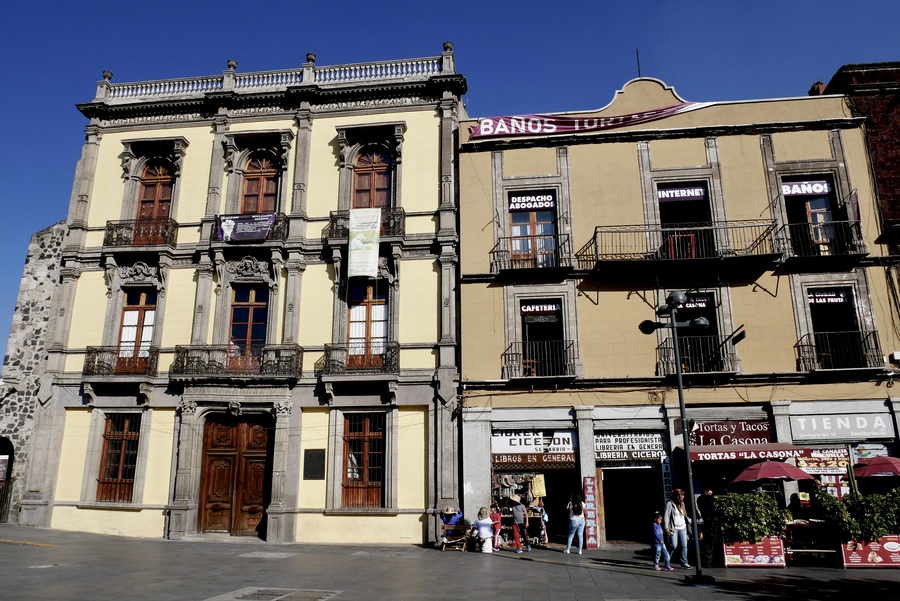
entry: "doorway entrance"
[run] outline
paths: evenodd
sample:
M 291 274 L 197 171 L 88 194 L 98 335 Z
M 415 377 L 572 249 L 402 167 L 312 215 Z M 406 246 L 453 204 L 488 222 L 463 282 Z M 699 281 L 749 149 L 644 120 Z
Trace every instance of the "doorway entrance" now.
M 234 416 L 222 414 L 208 417 L 204 427 L 200 506 L 200 533 L 225 533 L 235 536 L 257 536 L 264 539 L 266 526 L 265 509 L 270 501 L 271 488 L 273 427 L 272 418 L 264 415 Z
M 659 465 L 654 467 L 602 468 L 603 503 L 604 516 L 607 541 L 647 542 L 647 532 L 655 514 L 663 510 L 662 474 Z

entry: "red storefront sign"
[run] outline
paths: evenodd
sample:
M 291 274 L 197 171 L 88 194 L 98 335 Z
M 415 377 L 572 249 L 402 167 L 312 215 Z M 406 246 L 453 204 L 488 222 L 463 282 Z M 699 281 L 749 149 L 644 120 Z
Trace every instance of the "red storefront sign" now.
M 768 536 L 757 543 L 743 542 L 724 545 L 725 567 L 785 567 L 784 542 L 779 536 Z
M 597 505 L 598 497 L 596 477 L 590 476 L 585 476 L 583 480 L 585 497 L 584 502 L 585 507 L 584 511 L 585 525 L 584 540 L 586 549 L 599 549 L 599 543 L 598 510 Z
M 900 567 L 900 535 L 893 534 L 884 536 L 877 540 L 866 543 L 851 541 L 842 545 L 843 562 L 845 567 Z

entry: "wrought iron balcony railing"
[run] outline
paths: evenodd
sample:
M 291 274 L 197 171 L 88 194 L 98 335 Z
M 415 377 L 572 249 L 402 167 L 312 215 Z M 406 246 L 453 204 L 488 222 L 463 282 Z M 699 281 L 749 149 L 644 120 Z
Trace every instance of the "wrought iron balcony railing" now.
M 256 345 L 245 348 L 230 343 L 230 345 L 200 345 L 176 346 L 175 357 L 169 371 L 170 376 L 217 377 L 244 376 L 258 376 L 290 378 L 299 378 L 302 374 L 302 358 L 303 350 L 300 346 L 291 344 L 277 345 Z
M 269 240 L 285 241 L 288 237 L 289 223 L 287 217 L 284 213 L 262 213 L 260 214 L 243 214 L 217 215 L 212 227 L 211 239 L 222 242 L 263 242 Z
M 800 257 L 865 255 L 867 252 L 859 221 L 830 221 L 817 223 L 793 223 L 782 226 L 779 235 L 784 252 L 789 256 Z
M 575 343 L 571 340 L 516 342 L 511 344 L 502 355 L 503 370 L 507 378 L 573 377 L 576 375 L 575 368 Z
M 494 273 L 505 270 L 528 269 L 547 269 L 571 266 L 571 256 L 570 240 L 568 235 L 534 235 L 530 236 L 501 237 L 497 244 L 490 252 L 492 269 Z
M 399 354 L 400 346 L 398 342 L 386 342 L 381 344 L 371 343 L 370 348 L 366 349 L 364 344 L 358 345 L 352 343 L 332 344 L 326 344 L 324 350 L 324 359 L 322 373 L 326 375 L 357 374 L 398 374 L 400 370 L 399 361 Z
M 405 210 L 401 208 L 381 208 L 382 214 L 380 236 L 397 236 L 402 237 L 405 233 Z M 330 211 L 329 222 L 326 235 L 329 238 L 345 239 L 349 237 L 349 210 Z
M 110 247 L 167 245 L 175 248 L 177 241 L 178 222 L 168 218 L 141 219 L 120 221 L 107 221 L 103 245 Z
M 730 341 L 730 337 L 720 335 L 698 336 L 679 336 L 678 339 L 682 373 L 732 373 L 736 371 L 736 355 Z M 657 349 L 659 365 L 659 375 L 673 375 L 677 373 L 673 340 L 670 338 L 662 342 Z
M 805 335 L 797 343 L 799 370 L 804 372 L 823 370 L 880 368 L 884 366 L 884 361 L 875 331 L 843 331 L 839 332 L 818 332 Z
M 775 254 L 774 237 L 775 223 L 767 221 L 733 221 L 735 222 L 691 223 L 664 225 L 596 226 L 592 239 L 576 253 L 580 268 L 589 269 L 601 261 L 682 260 L 741 256 L 761 256 Z
M 101 347 L 87 347 L 82 374 L 86 376 L 144 376 L 153 377 L 157 376 L 159 349 L 154 347 L 131 348 L 127 349 L 116 346 L 105 346 Z

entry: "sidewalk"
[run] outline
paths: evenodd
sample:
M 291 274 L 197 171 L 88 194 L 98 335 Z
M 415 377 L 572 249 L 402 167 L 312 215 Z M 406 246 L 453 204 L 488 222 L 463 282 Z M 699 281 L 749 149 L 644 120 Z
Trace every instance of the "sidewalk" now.
M 896 600 L 900 591 L 900 569 L 754 568 L 704 569 L 717 580 L 713 586 L 686 586 L 683 578 L 694 571 L 654 572 L 643 547 L 619 546 L 576 555 L 543 548 L 519 555 L 506 551 L 490 554 L 438 550 L 414 546 L 312 545 L 299 544 L 267 545 L 253 540 L 228 542 L 144 540 L 28 528 L 0 523 L 0 598 L 15 601 L 83 600 L 224 601 L 397 601 L 417 600 L 438 601 L 564 601 L 645 599 L 730 600 L 763 599 Z

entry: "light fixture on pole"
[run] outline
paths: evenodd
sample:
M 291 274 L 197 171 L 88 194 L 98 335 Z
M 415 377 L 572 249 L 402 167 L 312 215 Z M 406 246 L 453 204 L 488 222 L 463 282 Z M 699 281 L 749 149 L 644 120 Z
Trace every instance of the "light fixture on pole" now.
M 639 330 L 646 335 L 652 334 L 659 328 L 671 329 L 678 394 L 688 486 L 688 492 L 691 496 L 690 506 L 693 544 L 695 556 L 695 577 L 686 579 L 689 583 L 696 584 L 714 582 L 714 578 L 703 575 L 701 563 L 696 508 L 696 501 L 693 497 L 694 491 L 689 441 L 689 430 L 687 423 L 683 387 L 683 377 L 679 344 L 678 339 L 678 329 L 691 327 L 698 328 L 705 328 L 709 326 L 709 321 L 702 316 L 689 321 L 679 322 L 677 318 L 679 309 L 687 302 L 687 295 L 681 291 L 672 291 L 667 297 L 665 305 L 657 309 L 656 314 L 661 317 L 665 316 L 669 317 L 669 322 L 661 322 L 646 320 L 639 324 Z

